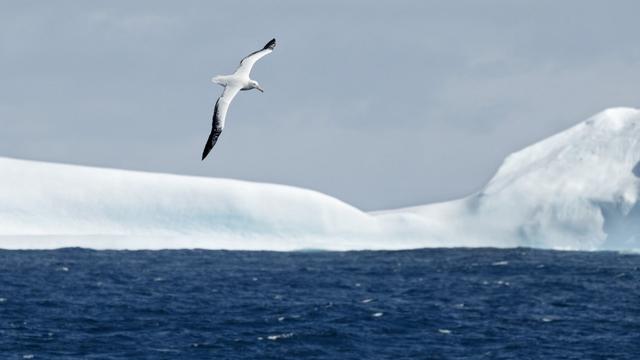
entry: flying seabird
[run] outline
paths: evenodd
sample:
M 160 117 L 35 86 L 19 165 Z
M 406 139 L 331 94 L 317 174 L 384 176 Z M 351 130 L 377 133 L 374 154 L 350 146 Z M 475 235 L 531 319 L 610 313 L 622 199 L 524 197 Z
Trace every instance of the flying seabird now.
M 224 127 L 226 114 L 230 103 L 240 90 L 246 90 L 257 89 L 262 92 L 264 92 L 257 81 L 250 79 L 249 75 L 253 66 L 259 59 L 272 52 L 277 43 L 273 38 L 261 49 L 250 54 L 241 60 L 240 64 L 236 71 L 230 75 L 224 75 L 213 77 L 211 81 L 224 87 L 223 93 L 216 102 L 214 109 L 212 121 L 212 129 L 202 154 L 203 161 L 216 143 Z

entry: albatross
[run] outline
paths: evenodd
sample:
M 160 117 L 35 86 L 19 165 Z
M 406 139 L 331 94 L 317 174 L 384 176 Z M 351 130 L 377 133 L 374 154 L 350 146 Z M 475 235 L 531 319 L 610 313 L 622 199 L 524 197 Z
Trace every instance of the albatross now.
M 230 103 L 240 90 L 247 90 L 256 89 L 264 93 L 264 91 L 257 81 L 250 79 L 250 73 L 255 63 L 260 59 L 273 51 L 276 45 L 275 39 L 271 39 L 263 48 L 248 55 L 242 59 L 238 68 L 233 74 L 229 75 L 214 76 L 211 81 L 224 87 L 222 94 L 217 100 L 214 109 L 212 120 L 212 129 L 204 148 L 202 155 L 202 160 L 204 160 L 216 143 L 224 127 L 226 114 Z

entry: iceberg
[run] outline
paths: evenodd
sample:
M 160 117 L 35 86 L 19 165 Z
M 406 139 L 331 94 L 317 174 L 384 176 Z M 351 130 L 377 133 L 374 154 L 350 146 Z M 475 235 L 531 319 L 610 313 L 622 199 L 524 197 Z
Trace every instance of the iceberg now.
M 415 207 L 367 213 L 327 195 L 315 191 L 288 186 L 223 179 L 129 171 L 31 161 L 0 157 L 0 249 L 47 249 L 73 246 L 97 249 L 166 249 L 187 248 L 284 251 L 310 249 L 333 250 L 388 250 L 430 247 L 515 247 L 519 246 L 579 250 L 640 250 L 640 110 L 628 108 L 615 108 L 606 110 L 569 129 L 508 156 L 496 174 L 482 190 L 463 199 Z
M 508 156 L 488 184 L 479 192 L 461 200 L 387 212 L 393 214 L 412 214 L 435 221 L 439 236 L 450 239 L 455 245 L 481 243 L 491 240 L 494 246 L 514 246 L 575 250 L 640 250 L 640 206 L 637 201 L 640 190 L 640 111 L 632 108 L 614 108 L 606 110 L 571 128 Z

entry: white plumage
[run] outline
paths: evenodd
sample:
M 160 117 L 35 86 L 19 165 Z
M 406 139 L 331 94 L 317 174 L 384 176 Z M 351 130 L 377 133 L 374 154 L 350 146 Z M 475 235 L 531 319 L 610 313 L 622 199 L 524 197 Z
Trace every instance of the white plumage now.
M 211 79 L 215 83 L 225 87 L 222 94 L 216 102 L 212 119 L 212 129 L 204 148 L 202 155 L 202 160 L 204 160 L 214 146 L 224 127 L 226 115 L 230 104 L 239 91 L 246 90 L 257 89 L 262 92 L 264 91 L 257 81 L 250 79 L 250 73 L 254 65 L 259 59 L 272 52 L 276 44 L 275 39 L 272 39 L 261 49 L 250 54 L 241 60 L 240 64 L 236 71 L 230 75 L 217 76 Z

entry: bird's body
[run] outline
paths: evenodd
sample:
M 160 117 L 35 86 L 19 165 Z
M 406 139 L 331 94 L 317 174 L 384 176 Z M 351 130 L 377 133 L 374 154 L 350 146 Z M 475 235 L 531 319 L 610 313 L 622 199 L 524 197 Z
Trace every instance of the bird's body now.
M 234 74 L 217 76 L 212 78 L 212 82 L 216 83 L 224 87 L 224 91 L 216 102 L 213 115 L 212 129 L 202 154 L 202 160 L 204 160 L 215 144 L 223 129 L 229 105 L 238 92 L 242 90 L 246 90 L 257 89 L 262 92 L 264 91 L 260 86 L 257 81 L 250 79 L 250 73 L 255 62 L 267 54 L 271 53 L 276 44 L 275 39 L 271 39 L 262 49 L 252 53 L 245 57 L 240 63 L 240 65 Z

